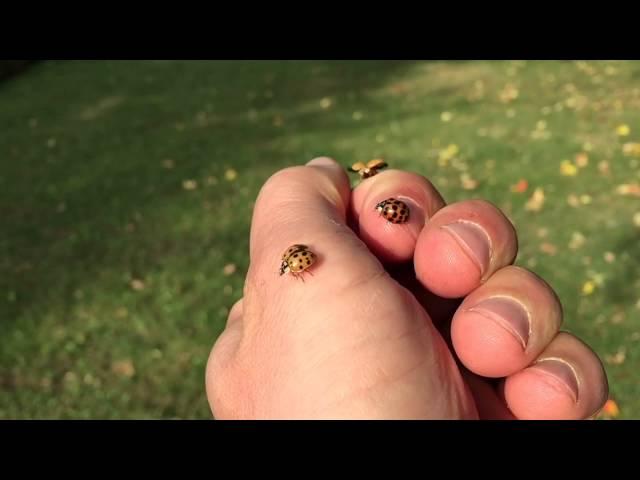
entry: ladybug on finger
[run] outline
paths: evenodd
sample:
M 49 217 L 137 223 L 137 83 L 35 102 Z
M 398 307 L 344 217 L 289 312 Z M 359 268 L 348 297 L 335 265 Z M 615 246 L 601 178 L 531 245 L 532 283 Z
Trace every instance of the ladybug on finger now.
M 282 261 L 279 272 L 280 276 L 289 273 L 297 277 L 298 276 L 305 272 L 311 273 L 308 269 L 316 262 L 317 257 L 306 245 L 296 244 L 287 249 L 282 256 Z
M 407 204 L 394 198 L 390 198 L 377 204 L 375 208 L 377 212 L 389 222 L 395 224 L 407 223 L 410 214 L 410 210 Z

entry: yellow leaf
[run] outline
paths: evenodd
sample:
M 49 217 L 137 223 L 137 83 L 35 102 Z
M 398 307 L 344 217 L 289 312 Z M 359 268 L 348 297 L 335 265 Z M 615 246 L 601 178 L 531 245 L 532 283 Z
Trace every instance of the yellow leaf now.
M 197 189 L 197 181 L 193 180 L 184 180 L 182 183 L 182 185 L 183 189 L 188 190 L 193 190 Z
M 640 158 L 640 143 L 634 142 L 629 142 L 624 144 L 623 143 L 622 150 L 624 155 L 629 156 L 639 156 Z
M 447 122 L 451 121 L 453 117 L 453 115 L 451 112 L 445 111 L 446 112 L 442 112 L 440 116 L 441 121 L 446 123 Z
M 583 295 L 591 295 L 594 291 L 596 286 L 594 282 L 590 280 L 583 284 L 582 291 Z
M 237 178 L 238 174 L 237 171 L 231 168 L 231 169 L 226 170 L 225 175 L 225 179 L 228 181 L 233 181 Z
M 579 232 L 573 232 L 570 243 L 569 244 L 569 248 L 573 250 L 577 249 L 583 246 L 586 240 L 585 236 Z
M 332 99 L 328 97 L 323 97 L 325 98 L 321 99 L 320 104 L 321 108 L 326 110 L 327 109 L 331 107 L 333 103 Z
M 563 160 L 560 165 L 560 169 L 561 175 L 566 176 L 575 176 L 578 172 L 577 168 L 573 163 L 568 160 Z
M 629 126 L 625 124 L 620 124 L 616 129 L 616 134 L 619 136 L 628 136 L 630 133 L 630 128 Z
M 457 145 L 453 144 L 449 144 L 446 148 L 439 151 L 439 157 L 438 162 L 440 166 L 446 166 L 452 158 L 453 158 L 459 153 L 459 149 Z

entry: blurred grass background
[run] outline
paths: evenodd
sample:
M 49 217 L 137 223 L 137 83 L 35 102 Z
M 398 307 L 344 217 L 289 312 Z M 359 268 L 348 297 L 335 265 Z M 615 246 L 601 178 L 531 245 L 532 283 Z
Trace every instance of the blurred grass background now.
M 640 255 L 640 62 L 557 62 L 241 61 L 67 61 L 38 63 L 0 80 L 0 418 L 211 418 L 202 384 L 207 356 L 232 304 L 240 297 L 247 260 L 249 223 L 254 199 L 262 183 L 276 170 L 326 154 L 346 165 L 383 156 L 394 168 L 414 170 L 431 178 L 449 202 L 480 196 L 502 207 L 519 229 L 520 251 L 517 262 L 543 276 L 558 291 L 565 308 L 565 328 L 583 337 L 604 359 L 621 418 L 639 418 L 640 277 L 637 270 Z

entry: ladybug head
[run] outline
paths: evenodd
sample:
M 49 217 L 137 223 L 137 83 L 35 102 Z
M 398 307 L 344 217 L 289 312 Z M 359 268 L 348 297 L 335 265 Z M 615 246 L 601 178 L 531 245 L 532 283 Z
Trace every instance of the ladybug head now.
M 283 261 L 279 270 L 279 271 L 280 277 L 289 271 L 289 266 L 287 262 L 285 261 Z

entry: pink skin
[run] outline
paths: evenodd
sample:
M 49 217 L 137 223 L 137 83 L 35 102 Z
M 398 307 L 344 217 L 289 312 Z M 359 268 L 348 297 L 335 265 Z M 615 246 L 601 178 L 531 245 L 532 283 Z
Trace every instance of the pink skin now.
M 360 236 L 367 244 L 370 250 L 385 263 L 397 263 L 409 261 L 413 256 L 417 239 L 425 224 L 426 220 L 436 211 L 444 205 L 443 200 L 432 185 L 424 178 L 412 173 L 394 170 L 388 170 L 376 175 L 376 183 L 382 187 L 373 192 L 368 189 L 365 182 L 354 190 L 351 205 L 351 217 L 356 220 L 356 228 Z M 391 197 L 395 198 L 409 205 L 410 213 L 407 223 L 398 225 L 389 223 L 375 210 L 376 204 Z
M 215 418 L 427 418 L 568 419 L 589 418 L 601 408 L 607 397 L 607 379 L 598 356 L 576 337 L 559 331 L 563 319 L 559 300 L 549 285 L 532 273 L 511 265 L 518 249 L 514 228 L 499 210 L 485 201 L 468 201 L 447 206 L 433 186 L 419 174 L 389 170 L 367 179 L 350 192 L 345 172 L 331 159 L 316 159 L 308 166 L 281 171 L 267 182 L 256 203 L 251 233 L 251 264 L 242 298 L 230 311 L 227 327 L 213 348 L 207 368 L 207 393 Z M 305 284 L 273 272 L 286 245 L 305 243 L 320 256 Z M 412 205 L 409 223 L 391 226 L 375 210 L 375 204 L 392 196 Z M 275 221 L 270 212 L 283 212 Z

